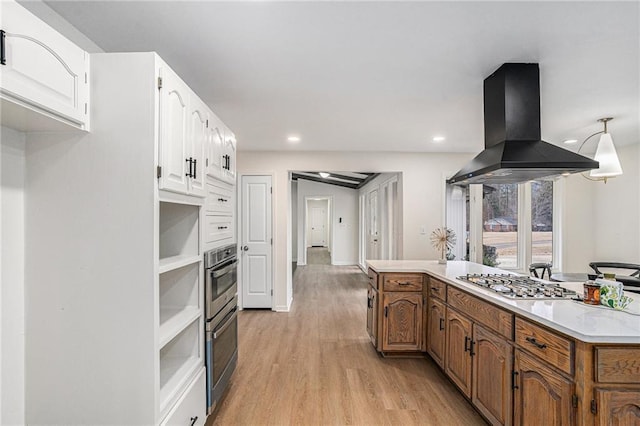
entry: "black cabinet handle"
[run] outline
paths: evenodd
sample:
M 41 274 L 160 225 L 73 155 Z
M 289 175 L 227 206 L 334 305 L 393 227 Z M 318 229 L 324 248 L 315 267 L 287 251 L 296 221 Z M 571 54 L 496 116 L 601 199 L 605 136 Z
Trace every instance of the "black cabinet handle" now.
M 439 329 L 440 331 L 444 330 L 444 318 L 440 318 L 439 321 Z
M 474 350 L 474 346 L 476 342 L 471 339 L 470 340 L 470 355 L 472 358 L 475 354 Z
M 531 337 L 526 337 L 526 341 L 539 348 L 540 349 L 544 349 L 548 346 L 547 345 L 543 343 L 539 343 L 535 338 Z
M 6 65 L 6 57 L 5 42 L 6 34 L 4 30 L 0 30 L 0 64 L 2 65 Z
M 196 178 L 197 176 L 197 159 L 193 159 L 193 171 L 192 178 Z
M 398 284 L 401 286 L 408 286 L 412 284 L 409 282 L 399 282 Z
M 431 287 L 431 290 L 434 292 L 439 293 L 440 289 L 436 287 Z
M 191 421 L 190 426 L 194 426 L 198 418 L 198 416 L 194 416 L 196 417 L 191 417 L 190 420 Z
M 187 158 L 189 159 L 184 160 L 189 163 L 189 172 L 185 174 L 185 176 L 190 177 L 194 177 L 192 173 L 193 158 L 191 157 Z
M 389 307 L 385 306 L 384 311 L 384 316 L 387 317 L 388 317 L 388 308 Z
M 469 342 L 470 338 L 467 336 L 465 336 L 464 351 L 465 352 L 469 351 Z
M 519 373 L 518 372 L 514 370 L 513 372 L 512 370 L 512 389 L 519 389 L 518 385 L 517 384 L 517 377 Z
M 229 228 L 226 226 L 218 226 L 219 231 L 220 230 Z

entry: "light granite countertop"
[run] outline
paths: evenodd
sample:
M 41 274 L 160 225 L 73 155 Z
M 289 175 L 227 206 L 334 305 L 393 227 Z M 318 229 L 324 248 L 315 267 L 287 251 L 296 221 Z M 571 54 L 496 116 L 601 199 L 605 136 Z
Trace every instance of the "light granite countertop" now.
M 624 311 L 618 311 L 602 306 L 594 306 L 571 300 L 515 300 L 506 298 L 492 291 L 457 279 L 460 276 L 477 273 L 510 273 L 510 272 L 466 261 L 450 261 L 445 264 L 439 264 L 435 261 L 399 260 L 366 260 L 367 265 L 379 273 L 390 272 L 412 272 L 427 273 L 480 298 L 584 342 L 608 344 L 621 343 L 640 344 L 640 295 L 628 293 L 634 300 Z M 582 283 L 561 283 L 562 286 L 582 293 Z

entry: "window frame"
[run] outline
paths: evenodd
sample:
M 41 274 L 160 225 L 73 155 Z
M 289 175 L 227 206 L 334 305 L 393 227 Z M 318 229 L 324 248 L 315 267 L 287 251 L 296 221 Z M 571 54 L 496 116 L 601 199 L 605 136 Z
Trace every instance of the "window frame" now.
M 498 268 L 529 275 L 528 267 L 532 262 L 532 236 L 531 223 L 532 219 L 531 182 L 518 183 L 518 230 L 517 235 L 518 241 L 517 264 L 516 268 L 506 268 L 499 265 Z M 470 184 L 469 189 L 470 215 L 469 219 L 469 259 L 474 262 L 482 264 L 483 225 L 482 220 L 483 209 L 482 194 L 482 184 Z M 553 207 L 552 266 L 552 271 L 561 270 L 562 262 L 561 252 L 563 248 L 561 243 L 562 239 L 562 213 L 561 202 L 564 191 L 564 180 L 553 180 L 553 196 L 552 203 Z

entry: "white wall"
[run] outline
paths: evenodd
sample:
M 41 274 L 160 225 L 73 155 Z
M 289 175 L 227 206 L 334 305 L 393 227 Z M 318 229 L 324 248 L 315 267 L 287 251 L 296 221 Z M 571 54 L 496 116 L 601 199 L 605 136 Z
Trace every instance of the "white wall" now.
M 623 170 L 623 175 L 610 179 L 606 183 L 590 181 L 579 175 L 573 175 L 565 179 L 563 211 L 564 230 L 563 235 L 563 272 L 581 272 L 590 271 L 588 263 L 594 261 L 614 261 L 640 263 L 640 219 L 638 213 L 640 209 L 640 144 L 618 146 L 617 149 Z
M 0 155 L 0 277 L 0 424 L 25 424 L 25 340 L 24 331 L 25 327 L 24 270 L 24 235 L 25 231 L 24 220 L 25 134 L 1 126 L 0 133 L 1 150 Z
M 305 248 L 302 239 L 305 221 L 304 214 L 304 203 L 305 197 L 330 197 L 332 200 L 329 207 L 333 213 L 331 217 L 332 222 L 329 227 L 331 234 L 327 236 L 331 252 L 331 260 L 333 265 L 357 265 L 358 253 L 358 192 L 352 189 L 299 179 L 298 184 L 298 260 L 305 259 L 304 252 Z M 338 222 L 342 217 L 342 223 Z
M 274 173 L 273 197 L 274 219 L 274 294 L 276 310 L 288 310 L 292 300 L 292 293 L 290 264 L 291 258 L 291 230 L 290 207 L 291 187 L 289 181 L 289 170 L 325 170 L 330 173 L 347 170 L 366 170 L 370 172 L 402 172 L 403 207 L 402 211 L 403 237 L 402 251 L 404 259 L 437 259 L 437 254 L 432 248 L 427 235 L 420 235 L 421 225 L 431 230 L 443 224 L 441 201 L 443 197 L 444 186 L 443 175 L 455 173 L 459 168 L 472 158 L 474 154 L 410 153 L 380 152 L 276 152 L 238 151 L 237 167 L 239 174 L 263 173 Z M 299 189 L 298 198 L 302 197 Z

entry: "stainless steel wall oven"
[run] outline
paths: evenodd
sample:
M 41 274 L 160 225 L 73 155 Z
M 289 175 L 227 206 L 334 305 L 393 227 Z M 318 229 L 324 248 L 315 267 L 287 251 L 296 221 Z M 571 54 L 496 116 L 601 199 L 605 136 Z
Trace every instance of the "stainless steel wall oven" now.
M 236 367 L 237 363 L 237 254 L 235 245 L 232 245 L 206 252 L 204 261 L 205 269 L 205 285 L 206 323 L 205 329 L 206 339 L 207 397 L 208 415 L 212 412 L 223 394 Z

